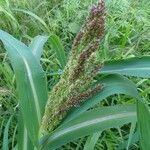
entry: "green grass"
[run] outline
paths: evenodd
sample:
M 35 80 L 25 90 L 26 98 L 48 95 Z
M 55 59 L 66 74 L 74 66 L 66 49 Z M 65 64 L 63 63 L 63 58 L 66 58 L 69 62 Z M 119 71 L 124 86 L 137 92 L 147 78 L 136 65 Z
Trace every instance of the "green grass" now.
M 50 35 L 55 34 L 60 37 L 64 46 L 67 57 L 68 56 L 73 39 L 80 28 L 88 12 L 88 8 L 97 0 L 50 0 L 42 0 L 44 1 L 36 0 L 0 0 L 0 28 L 6 31 L 27 44 L 30 42 L 33 37 L 40 34 L 43 35 Z M 107 0 L 106 3 L 107 8 L 106 27 L 105 36 L 100 47 L 98 54 L 101 61 L 106 60 L 131 57 L 136 56 L 146 55 L 150 54 L 150 12 L 149 7 L 150 3 L 149 0 L 136 1 L 134 0 Z M 15 145 L 14 131 L 17 125 L 16 122 L 18 107 L 18 101 L 16 97 L 15 82 L 15 78 L 6 53 L 0 44 L 0 117 L 0 148 L 2 145 L 3 133 L 5 127 L 9 119 L 13 114 L 13 117 L 9 127 L 9 137 L 10 139 L 14 138 L 10 144 L 10 148 Z M 61 68 L 58 62 L 56 54 L 54 50 L 50 45 L 50 41 L 48 41 L 44 48 L 44 52 L 41 61 L 47 76 L 49 90 L 59 81 L 59 75 L 57 73 Z M 116 149 L 116 147 L 127 138 L 130 130 L 130 125 L 129 125 L 118 129 L 119 130 L 114 129 L 108 130 L 100 135 L 98 142 L 95 144 L 95 149 L 100 150 L 106 149 L 110 150 Z M 134 103 L 134 100 L 129 98 L 126 96 L 122 96 L 116 95 L 114 98 L 110 97 L 99 105 L 111 105 L 129 103 Z M 141 92 L 143 97 L 147 100 L 149 99 L 148 93 L 150 92 L 148 80 L 144 80 L 138 79 L 138 87 Z M 59 149 L 74 149 L 78 150 L 83 148 L 87 138 L 83 138 L 68 144 Z M 129 149 L 138 149 L 139 145 L 138 142 Z M 142 81 L 144 84 L 140 85 Z

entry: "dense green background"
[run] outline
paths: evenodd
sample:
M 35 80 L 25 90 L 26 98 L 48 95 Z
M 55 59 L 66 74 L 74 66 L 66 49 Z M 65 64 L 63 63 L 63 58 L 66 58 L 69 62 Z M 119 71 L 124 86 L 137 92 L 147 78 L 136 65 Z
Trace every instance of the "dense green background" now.
M 97 0 L 31 0 L 0 0 L 0 28 L 8 32 L 25 43 L 28 44 L 33 37 L 37 35 L 48 35 L 55 34 L 60 37 L 65 48 L 66 56 L 68 56 L 73 39 L 79 30 L 87 15 L 88 9 Z M 102 41 L 99 51 L 99 58 L 101 61 L 106 60 L 122 58 L 145 55 L 149 55 L 150 51 L 150 10 L 149 8 L 150 4 L 149 0 L 106 0 L 106 27 L 105 36 Z M 14 116 L 10 125 L 9 135 L 12 142 L 10 142 L 10 148 L 15 145 L 15 133 L 17 128 L 16 119 L 18 107 L 18 102 L 15 87 L 15 78 L 4 48 L 0 44 L 0 117 L 0 139 L 3 139 L 3 130 L 9 118 L 13 114 Z M 49 91 L 59 79 L 59 75 L 56 74 L 61 68 L 56 57 L 55 51 L 50 46 L 49 40 L 45 46 L 41 62 L 46 73 L 48 81 L 48 85 Z M 129 128 L 131 126 L 125 126 L 121 128 L 108 130 L 102 134 L 97 143 L 95 149 L 113 149 L 128 136 Z M 112 105 L 122 103 L 134 103 L 134 100 L 124 96 L 115 96 L 106 100 L 100 105 Z M 137 84 L 139 90 L 146 100 L 150 97 L 148 94 L 150 90 L 149 86 L 150 82 L 146 79 L 137 79 L 138 83 Z M 87 138 L 83 138 L 64 146 L 64 149 L 81 149 Z M 138 149 L 138 144 L 133 146 L 133 149 Z M 1 140 L 0 141 L 0 148 L 1 146 Z

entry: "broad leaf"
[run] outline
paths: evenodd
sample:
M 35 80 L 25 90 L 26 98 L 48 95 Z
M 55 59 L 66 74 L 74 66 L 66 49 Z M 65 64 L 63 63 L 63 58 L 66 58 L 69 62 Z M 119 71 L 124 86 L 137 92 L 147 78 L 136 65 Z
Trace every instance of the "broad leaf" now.
M 100 71 L 101 74 L 109 74 L 114 73 L 123 75 L 141 77 L 146 78 L 150 78 L 150 56 L 145 56 L 140 58 L 136 57 L 123 60 L 120 60 L 108 62 L 105 63 L 103 68 Z M 148 139 L 150 138 L 150 113 L 149 109 L 144 103 L 139 100 L 137 103 L 138 103 L 137 111 L 138 113 L 138 124 L 140 128 L 140 141 L 142 149 L 145 150 L 150 147 L 150 143 Z
M 135 98 L 139 99 L 139 97 L 135 84 L 125 77 L 118 75 L 107 75 L 109 76 L 105 76 L 99 83 L 104 84 L 104 87 L 102 91 L 101 91 L 91 98 L 87 100 L 79 107 L 74 109 L 67 114 L 69 114 L 67 118 L 66 118 L 64 122 L 70 121 L 72 119 L 76 117 L 85 111 L 109 96 L 113 95 L 114 94 L 125 94 Z
M 29 48 L 30 48 L 37 59 L 39 62 L 42 54 L 43 48 L 43 47 L 47 40 L 48 40 L 48 36 L 35 36 L 37 37 L 33 38 L 29 46 Z
M 139 100 L 137 103 L 137 110 L 138 124 L 140 135 L 140 141 L 141 149 L 144 150 L 148 150 L 150 147 L 150 110 L 147 104 L 142 101 Z
M 119 60 L 110 61 L 105 63 L 104 64 L 103 68 L 100 70 L 100 74 L 114 74 L 114 73 L 123 75 L 132 76 L 148 78 L 150 78 L 150 56 L 146 56 L 139 58 L 137 57 Z
M 30 139 L 28 135 L 28 133 L 23 120 L 21 113 L 19 113 L 18 122 L 18 136 L 17 141 L 18 147 L 17 145 L 18 149 L 19 150 L 33 150 L 34 149 L 33 144 L 32 144 Z
M 4 44 L 5 47 L 8 52 L 9 58 L 10 56 L 11 63 L 15 72 L 15 75 L 16 79 L 19 98 L 19 102 L 26 127 L 30 137 L 33 143 L 36 143 L 38 136 L 38 132 L 41 121 L 41 118 L 44 112 L 45 104 L 47 100 L 47 91 L 46 80 L 45 75 L 42 69 L 42 68 L 36 58 L 27 46 L 11 36 L 7 33 L 1 30 L 0 31 L 0 38 Z
M 111 128 L 121 126 L 130 122 L 135 122 L 136 120 L 136 107 L 132 105 L 130 106 L 123 105 L 125 106 L 117 105 L 119 106 L 114 106 L 98 108 L 99 109 L 89 111 L 82 114 L 78 117 L 71 121 L 66 124 L 63 125 L 59 128 L 54 131 L 50 137 L 46 136 L 45 137 L 41 142 L 41 149 L 44 150 L 50 150 L 55 149 L 63 145 L 64 144 L 74 140 L 80 137 L 86 136 L 96 132 L 100 132 L 109 128 Z

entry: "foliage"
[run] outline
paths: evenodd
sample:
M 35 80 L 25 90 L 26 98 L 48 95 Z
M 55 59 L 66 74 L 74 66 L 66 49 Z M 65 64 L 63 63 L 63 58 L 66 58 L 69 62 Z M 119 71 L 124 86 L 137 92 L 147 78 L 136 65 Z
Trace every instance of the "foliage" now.
M 77 45 L 78 53 L 71 53 L 68 62 L 64 71 L 62 71 L 67 61 L 66 53 L 64 49 L 63 45 L 58 36 L 54 34 L 48 39 L 49 36 L 38 36 L 34 38 L 29 46 L 27 46 L 14 38 L 4 31 L 0 31 L 0 37 L 6 49 L 15 73 L 15 77 L 17 85 L 19 102 L 19 110 L 13 110 L 19 122 L 18 127 L 14 125 L 15 131 L 9 135 L 13 135 L 11 147 L 15 149 L 33 149 L 33 146 L 44 149 L 51 147 L 55 148 L 80 137 L 93 133 L 116 127 L 131 122 L 135 124 L 136 119 L 135 106 L 120 105 L 112 107 L 100 107 L 98 103 L 108 97 L 114 94 L 125 94 L 138 100 L 137 105 L 137 113 L 141 147 L 145 150 L 148 146 L 149 128 L 149 123 L 148 119 L 149 115 L 149 109 L 147 104 L 143 103 L 141 98 L 138 93 L 135 85 L 128 79 L 122 75 L 142 77 L 149 78 L 150 56 L 140 58 L 136 57 L 128 59 L 110 61 L 103 61 L 109 57 L 108 50 L 109 48 L 112 55 L 113 45 L 119 40 L 120 47 L 114 51 L 119 54 L 119 58 L 123 55 L 125 57 L 131 54 L 134 54 L 133 49 L 136 50 L 142 46 L 145 51 L 149 45 L 147 41 L 148 34 L 147 29 L 148 22 L 143 20 L 144 26 L 141 24 L 137 27 L 138 31 L 144 32 L 144 47 L 141 40 L 141 45 L 136 46 L 136 41 L 140 36 L 134 31 L 132 31 L 133 27 L 139 22 L 134 13 L 129 19 L 127 23 L 121 24 L 119 20 L 115 22 L 119 24 L 111 27 L 111 24 L 115 18 L 110 18 L 109 13 L 111 13 L 111 8 L 115 7 L 116 11 L 121 15 L 126 7 L 130 8 L 129 2 L 124 1 L 124 8 L 117 2 L 112 3 L 106 2 L 107 7 L 109 6 L 108 15 L 109 20 L 106 27 L 106 33 L 101 51 L 97 51 L 97 44 L 94 48 L 91 54 L 81 63 L 80 60 L 81 56 L 87 55 L 88 49 L 86 46 L 91 48 L 87 39 L 86 43 L 82 38 L 80 45 Z M 53 126 L 47 130 L 53 130 L 52 134 L 43 137 L 38 144 L 38 133 L 46 101 L 47 101 L 47 93 L 45 77 L 44 73 L 40 64 L 40 59 L 42 59 L 42 65 L 48 78 L 48 88 L 52 88 L 51 82 L 56 83 L 58 80 L 60 75 L 63 73 L 60 80 L 53 90 L 60 84 L 59 88 L 62 93 L 65 91 L 65 94 L 57 94 L 52 91 L 50 95 L 53 95 L 56 99 L 53 106 L 49 105 L 48 114 L 46 121 L 49 123 L 49 119 L 54 121 L 54 125 L 50 123 Z M 18 17 L 19 19 L 19 12 L 31 16 L 31 26 L 34 26 L 35 20 L 39 23 L 34 29 L 31 36 L 35 35 L 39 29 L 45 32 L 51 33 L 50 29 L 43 19 L 36 15 L 32 12 L 21 9 L 10 9 L 9 1 L 5 1 L 1 7 L 1 12 L 6 14 L 7 20 L 11 19 L 15 22 L 10 22 L 11 26 L 18 36 L 19 29 L 17 30 L 19 24 L 12 11 L 17 12 Z M 1 74 L 9 79 L 8 85 L 14 90 L 15 88 L 12 70 L 4 58 L 2 67 L 3 73 Z M 98 71 L 93 77 L 91 81 L 84 77 L 89 77 L 94 66 L 88 59 L 96 49 L 96 63 L 104 62 L 104 66 L 100 66 Z M 4 131 L 3 142 L 3 149 L 8 148 L 9 143 L 8 130 L 13 118 L 8 120 L 8 122 Z M 77 99 L 74 104 L 70 103 L 73 100 L 74 94 L 84 95 L 87 90 L 89 93 L 97 87 L 99 87 L 92 96 L 83 97 L 83 99 Z M 46 58 L 40 58 L 44 43 L 47 41 L 52 50 L 51 54 L 47 52 L 42 55 Z M 63 31 L 66 35 L 62 37 L 61 33 L 60 36 L 67 44 L 68 40 L 67 37 L 72 38 L 77 31 L 71 30 L 72 34 L 67 31 Z M 32 5 L 24 1 L 24 6 L 31 9 L 35 6 L 39 7 L 37 1 L 33 1 Z M 66 15 L 69 20 L 70 9 L 71 5 L 66 1 L 59 1 L 67 6 Z M 53 112 L 61 110 L 61 114 L 56 118 L 56 122 L 51 117 L 51 109 Z M 76 81 L 83 82 L 81 85 L 75 84 L 71 79 L 74 75 L 74 71 L 77 76 Z M 50 68 L 54 71 L 49 74 L 49 67 L 45 63 L 50 63 Z M 24 42 L 26 37 L 30 39 L 30 34 L 27 33 L 23 39 Z M 124 47 L 126 47 L 126 54 L 120 53 Z M 18 139 L 16 144 L 16 130 L 19 131 Z M 68 101 L 66 106 L 63 99 L 67 97 Z M 7 95 L 10 94 L 6 90 L 2 93 Z M 115 121 L 108 117 L 114 117 L 112 112 L 114 112 Z M 144 12 L 141 16 L 145 17 L 147 9 L 145 9 L 145 15 Z M 98 107 L 97 109 L 87 110 L 92 107 Z M 79 86 L 80 90 L 72 90 Z M 134 24 L 129 24 L 131 18 Z M 130 140 L 132 138 L 133 130 L 129 138 Z M 58 28 L 66 29 L 60 25 Z M 89 39 L 93 45 L 95 43 L 89 38 Z M 12 95 L 9 99 L 15 99 Z M 51 59 L 46 57 L 52 55 Z M 80 107 L 75 108 L 78 103 Z M 8 111 L 11 107 L 12 103 L 10 108 L 7 104 Z M 71 29 L 75 25 L 71 24 Z M 59 98 L 61 102 L 57 104 Z M 129 40 L 130 36 L 134 39 Z M 109 41 L 111 36 L 112 40 L 111 42 Z M 102 56 L 99 55 L 102 50 Z M 64 85 L 63 77 L 66 83 Z M 32 115 L 33 119 L 28 117 Z M 75 41 L 79 38 L 76 36 Z M 3 24 L 1 28 L 5 28 Z M 74 50 L 74 45 L 73 47 L 71 52 Z M 1 84 L 5 86 L 5 82 Z M 125 111 L 129 108 L 129 112 Z M 88 128 L 89 133 L 86 133 Z M 82 44 L 85 46 L 81 48 Z M 56 62 L 55 67 L 53 64 Z M 91 84 L 90 90 L 88 89 Z M 70 98 L 67 96 L 73 96 Z M 101 130 L 98 127 L 101 126 Z M 61 23 L 64 24 L 63 20 Z M 3 127 L 2 123 L 1 130 Z M 53 52 L 55 53 L 53 57 Z M 69 103 L 69 108 L 67 107 Z M 145 122 L 147 126 L 145 127 Z M 41 137 L 41 132 L 39 136 Z

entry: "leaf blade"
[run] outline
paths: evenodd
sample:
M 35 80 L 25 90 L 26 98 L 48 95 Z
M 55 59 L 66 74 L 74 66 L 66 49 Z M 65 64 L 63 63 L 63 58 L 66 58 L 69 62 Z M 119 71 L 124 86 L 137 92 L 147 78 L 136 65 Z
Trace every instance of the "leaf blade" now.
M 50 45 L 54 51 L 55 53 L 56 51 L 56 56 L 63 70 L 64 66 L 65 67 L 67 60 L 65 53 L 65 52 L 64 48 L 60 39 L 57 35 L 53 34 L 54 35 L 51 35 L 49 39 Z
M 42 53 L 43 47 L 47 40 L 48 40 L 48 36 L 37 36 L 33 38 L 29 46 L 29 47 L 32 51 L 33 55 L 34 54 L 38 61 L 40 61 L 40 60 Z
M 17 8 L 12 10 L 15 10 L 13 11 L 21 12 L 30 16 L 39 22 L 44 26 L 42 27 L 46 27 L 45 28 L 49 33 L 49 28 L 45 22 L 44 20 L 34 13 L 28 10 Z
M 138 123 L 140 139 L 140 145 L 142 150 L 148 150 L 146 149 L 150 147 L 149 137 L 150 139 L 150 110 L 147 104 L 145 103 L 141 100 L 140 100 L 138 101 L 137 102 L 137 113 Z
M 99 132 L 109 128 L 117 127 L 130 122 L 131 121 L 136 121 L 136 117 L 135 106 L 109 106 L 111 107 L 106 107 L 86 112 L 81 115 L 80 116 L 57 129 L 54 132 L 48 139 L 46 135 L 46 141 L 44 138 L 44 143 L 41 143 L 42 147 L 41 149 L 44 150 L 49 150 L 57 148 L 66 143 L 73 140 L 83 136 L 85 136 L 95 132 L 99 131 Z
M 88 138 L 84 146 L 84 149 L 82 150 L 94 150 L 94 148 L 101 134 L 101 132 L 96 132 L 98 133 L 95 133 L 89 137 Z
M 34 148 L 32 143 L 31 142 L 30 138 L 29 138 L 27 130 L 24 123 L 23 118 L 21 114 L 21 112 L 19 112 L 18 121 L 18 133 L 17 142 L 18 146 L 17 144 L 18 150 L 33 150 Z
M 145 56 L 140 58 L 138 57 L 130 58 L 122 60 L 118 60 L 110 61 L 106 62 L 100 71 L 100 74 L 114 74 L 114 73 L 123 75 L 132 76 L 147 78 L 150 78 L 150 56 Z
M 45 74 L 44 73 L 41 66 L 28 47 L 7 33 L 1 30 L 0 31 L 0 38 L 4 44 L 5 47 L 8 52 L 15 74 L 16 78 L 18 93 L 19 97 L 19 101 L 21 108 L 22 113 L 29 135 L 32 140 L 33 143 L 35 144 L 38 138 L 38 132 L 41 120 L 42 115 L 44 112 L 45 104 L 47 100 L 47 91 Z M 32 115 L 33 119 L 29 118 L 30 115 Z
M 104 77 L 99 83 L 104 84 L 104 89 L 100 92 L 91 98 L 87 100 L 82 104 L 81 104 L 79 108 L 75 108 L 71 110 L 68 114 L 70 114 L 65 118 L 64 122 L 67 122 L 71 120 L 79 115 L 88 109 L 92 107 L 96 104 L 109 96 L 116 94 L 125 94 L 136 98 L 139 99 L 139 95 L 135 86 L 130 80 L 125 77 L 118 75 L 112 74 L 114 75 L 109 75 Z
M 9 150 L 9 138 L 8 135 L 9 137 L 8 131 L 9 133 L 9 128 L 12 118 L 12 116 L 11 116 L 8 121 L 4 130 L 3 142 L 2 149 L 3 150 Z

